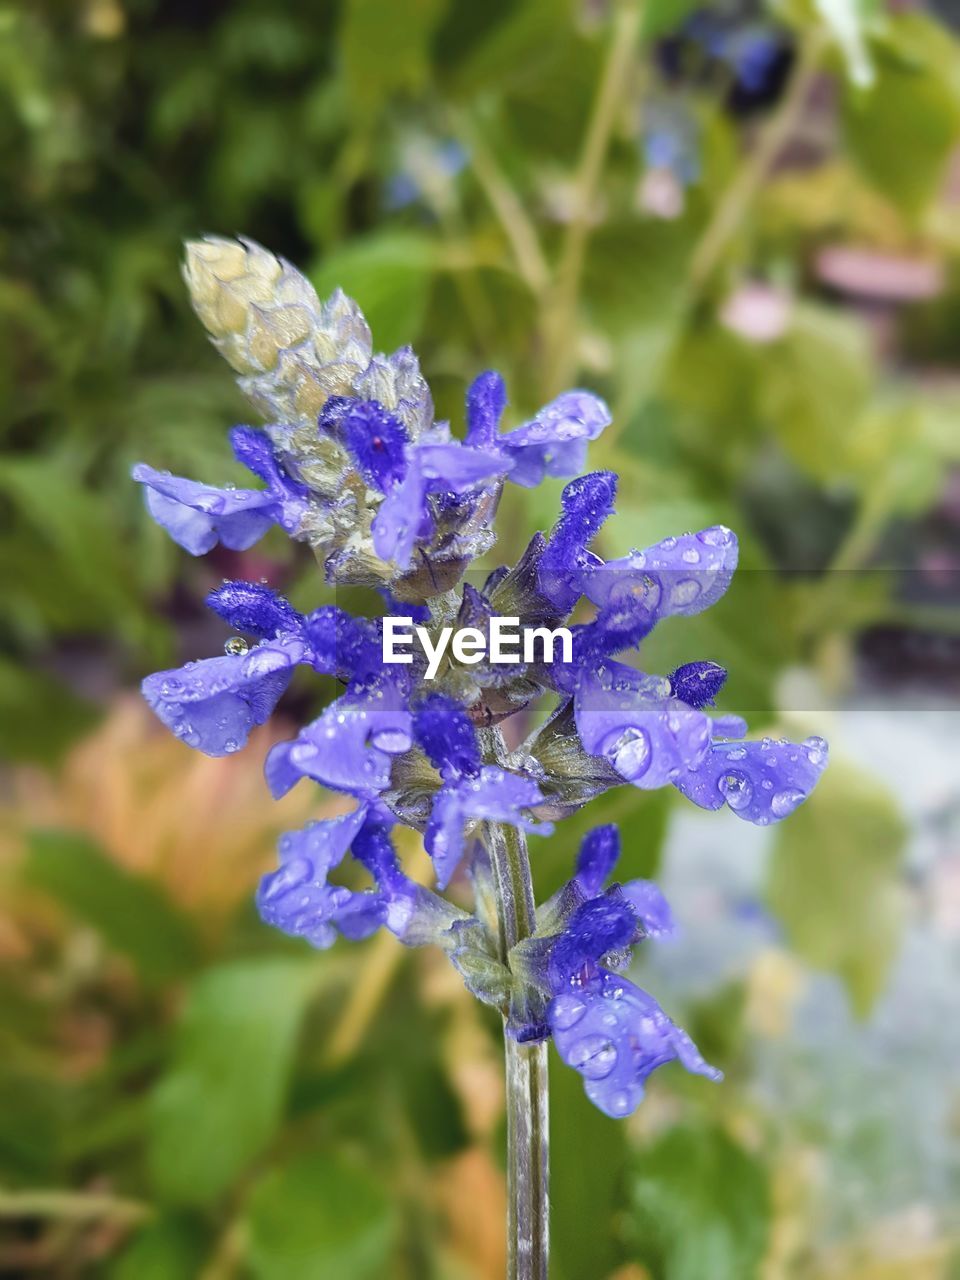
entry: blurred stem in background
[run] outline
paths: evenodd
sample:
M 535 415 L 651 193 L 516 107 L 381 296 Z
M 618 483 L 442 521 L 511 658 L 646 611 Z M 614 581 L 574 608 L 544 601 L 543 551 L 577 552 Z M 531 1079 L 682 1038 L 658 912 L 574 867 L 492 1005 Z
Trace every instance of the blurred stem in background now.
M 574 180 L 572 208 L 561 251 L 554 289 L 547 296 L 547 309 L 544 316 L 545 352 L 543 363 L 543 399 L 556 395 L 576 378 L 578 367 L 577 347 L 580 288 L 592 216 L 605 159 L 618 113 L 621 109 L 626 81 L 633 67 L 643 8 L 637 0 L 622 0 L 615 8 L 607 56 L 598 85 Z

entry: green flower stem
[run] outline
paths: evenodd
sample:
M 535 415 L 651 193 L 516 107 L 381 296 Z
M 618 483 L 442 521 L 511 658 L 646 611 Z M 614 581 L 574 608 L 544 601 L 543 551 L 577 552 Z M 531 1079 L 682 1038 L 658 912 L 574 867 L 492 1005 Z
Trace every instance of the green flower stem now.
M 507 1280 L 546 1280 L 548 1273 L 549 1235 L 549 1118 L 547 1043 L 519 1044 L 505 1031 L 507 1138 L 508 1253 Z M 499 924 L 501 953 L 505 960 L 513 946 L 535 930 L 535 909 L 526 840 L 522 832 L 509 825 L 488 822 L 485 829 L 485 841 L 493 867 Z
M 522 1045 L 505 1034 L 506 1064 L 508 1238 L 508 1280 L 547 1280 L 549 1263 L 549 1104 L 547 1042 Z

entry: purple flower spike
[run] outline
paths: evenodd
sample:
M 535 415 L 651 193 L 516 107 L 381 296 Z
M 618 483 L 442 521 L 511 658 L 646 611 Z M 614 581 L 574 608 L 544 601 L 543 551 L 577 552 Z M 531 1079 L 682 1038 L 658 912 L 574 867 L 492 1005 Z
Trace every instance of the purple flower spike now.
M 620 834 L 616 825 L 610 824 L 595 828 L 586 834 L 581 844 L 576 865 L 576 878 L 584 892 L 591 897 L 599 893 L 612 871 L 619 857 L 620 851 Z
M 727 590 L 738 560 L 738 543 L 734 534 L 724 526 L 715 526 L 698 532 L 668 538 L 642 551 L 636 551 L 623 558 L 609 561 L 600 568 L 584 571 L 582 578 L 583 593 L 599 606 L 605 605 L 612 592 L 625 590 L 626 583 L 655 584 L 660 596 L 657 607 L 659 616 L 698 614 L 717 602 Z
M 400 422 L 384 410 L 377 401 L 348 401 L 346 410 L 340 419 L 339 430 L 344 443 L 356 461 L 358 469 L 366 481 L 385 494 L 404 477 L 406 470 L 405 448 L 409 435 Z
M 206 604 L 235 630 L 256 636 L 261 639 L 273 639 L 282 633 L 303 634 L 304 618 L 286 599 L 263 585 L 240 580 L 225 582 L 207 595 Z
M 498 437 L 500 420 L 506 405 L 506 389 L 501 375 L 495 371 L 485 371 L 474 380 L 467 392 L 466 413 L 467 427 L 466 444 L 486 448 L 495 445 Z
M 399 698 L 377 689 L 368 696 L 345 695 L 333 703 L 292 741 L 279 743 L 268 753 L 264 773 L 275 799 L 285 794 L 303 777 L 309 777 L 329 788 L 363 798 L 373 798 L 389 786 L 392 756 L 407 751 L 412 743 L 412 719 Z
M 133 467 L 132 478 L 145 486 L 146 503 L 151 515 L 181 547 L 196 556 L 204 555 L 219 543 L 232 550 L 245 550 L 258 541 L 276 520 L 277 502 L 269 490 L 235 489 L 220 489 L 158 471 L 144 463 Z
M 437 628 L 492 630 L 494 618 L 514 619 L 554 641 L 552 657 L 469 662 L 433 668 L 422 645 L 397 666 L 384 653 L 385 618 L 355 617 L 331 604 L 304 615 L 266 586 L 230 580 L 209 594 L 208 606 L 236 630 L 260 641 L 251 652 L 240 635 L 226 642 L 226 655 L 151 676 L 142 687 L 153 710 L 182 740 L 214 756 L 235 752 L 271 713 L 298 663 L 341 683 L 345 690 L 312 723 L 268 753 L 264 771 L 275 798 L 306 777 L 359 803 L 354 813 L 283 836 L 278 869 L 262 881 L 257 900 L 264 920 L 319 947 L 385 927 L 406 945 L 439 944 L 473 995 L 504 1013 L 507 1035 L 525 1044 L 554 1036 L 560 1055 L 584 1077 L 587 1096 L 610 1116 L 625 1116 L 639 1103 L 650 1071 L 673 1059 L 708 1077 L 719 1077 L 650 996 L 613 972 L 626 968 L 634 944 L 674 932 L 671 910 L 653 881 L 611 883 L 621 846 L 615 826 L 598 826 L 583 839 L 573 877 L 535 910 L 534 927 L 502 946 L 510 893 L 533 897 L 522 840 L 510 849 L 512 889 L 502 884 L 504 842 L 522 831 L 551 833 L 538 814 L 568 815 L 622 781 L 647 790 L 673 784 L 696 804 L 762 825 L 782 819 L 809 795 L 827 761 L 823 740 L 747 742 L 742 718 L 706 715 L 727 677 L 712 661 L 684 662 L 666 680 L 614 660 L 639 645 L 662 617 L 698 614 L 723 596 L 738 560 L 737 538 L 722 525 L 688 533 L 604 564 L 593 544 L 614 507 L 618 478 L 608 470 L 583 474 L 587 446 L 611 421 L 604 401 L 584 390 L 568 390 L 515 430 L 500 433 L 507 389 L 496 371 L 481 372 L 467 390 L 465 440 L 435 418 L 432 397 L 411 348 L 376 356 L 361 309 L 338 290 L 323 302 L 299 271 L 252 242 L 209 238 L 188 246 L 185 276 L 199 317 L 269 425 L 231 431 L 232 452 L 263 488 L 218 489 L 139 465 L 134 471 L 152 515 L 191 553 L 250 547 L 273 523 L 309 546 L 328 584 L 378 591 L 388 612 Z M 464 579 L 495 543 L 494 518 L 505 478 L 529 488 L 552 476 L 569 478 L 551 534 L 535 533 L 517 563 L 484 570 L 481 590 Z M 467 863 L 457 897 L 474 891 L 467 911 L 406 875 L 391 838 L 397 823 L 422 833 L 442 890 Z M 523 742 L 494 726 L 557 692 L 561 702 L 545 722 L 533 717 Z M 330 881 L 349 850 L 374 885 L 359 893 Z M 569 616 L 583 596 L 596 610 L 591 621 Z
M 452 699 L 440 694 L 434 694 L 423 700 L 414 713 L 413 730 L 415 740 L 444 778 L 453 780 L 463 777 L 474 777 L 480 772 L 481 758 L 476 732 L 464 708 Z
M 709 746 L 709 721 L 705 715 L 670 695 L 669 683 L 661 678 L 648 676 L 617 663 L 607 663 L 598 674 L 586 673 L 581 677 L 575 697 L 575 719 L 583 747 L 592 754 L 604 756 L 627 781 L 643 789 L 654 789 L 671 782 L 702 759 Z
M 280 867 L 262 878 L 257 895 L 257 907 L 264 922 L 296 937 L 303 937 L 317 948 L 328 948 L 335 941 L 338 931 L 348 938 L 360 939 L 375 931 L 385 919 L 385 904 L 379 891 L 371 890 L 357 892 L 326 883 L 329 872 L 338 866 L 363 826 L 367 810 L 362 806 L 350 814 L 324 821 L 310 823 L 301 830 L 284 834 L 279 843 Z
M 484 820 L 509 823 L 525 830 L 547 835 L 552 833 L 553 827 L 547 823 L 535 824 L 521 816 L 523 811 L 543 802 L 543 795 L 533 780 L 492 765 L 482 766 L 478 776 L 462 779 L 441 789 L 436 796 L 425 836 L 425 845 L 434 862 L 438 887 L 442 890 L 448 885 L 463 855 L 465 845 L 464 826 L 468 820 Z
M 698 710 L 713 704 L 716 697 L 728 677 L 726 670 L 718 664 L 708 661 L 701 661 L 685 664 L 677 668 L 669 678 L 672 695 Z
M 542 409 L 531 421 L 500 437 L 499 445 L 515 463 L 509 479 L 524 487 L 535 487 L 547 476 L 570 476 L 582 471 L 585 464 L 587 443 L 597 438 L 611 420 L 609 409 L 599 397 L 582 390 L 574 390 L 562 394 Z
M 656 1068 L 676 1059 L 689 1071 L 714 1080 L 723 1079 L 719 1071 L 707 1064 L 688 1035 L 674 1024 L 651 996 L 620 976 L 602 969 L 582 984 L 575 983 L 552 999 L 546 1011 L 555 1043 L 561 1058 L 581 1074 L 588 1099 L 611 1118 L 621 1118 L 634 1111 L 644 1096 L 646 1079 Z
M 277 641 L 263 643 L 247 653 L 206 659 L 188 664 L 183 668 L 159 672 L 149 676 L 142 682 L 142 694 L 160 720 L 187 744 L 215 757 L 232 754 L 245 745 L 251 730 L 268 719 L 289 682 L 294 665 L 304 660 L 304 646 L 301 640 L 290 636 Z
M 827 763 L 829 749 L 822 738 L 812 736 L 799 745 L 782 739 L 765 738 L 761 741 L 714 741 L 705 758 L 675 779 L 675 786 L 699 807 L 715 810 L 725 804 L 741 819 L 762 826 L 777 822 L 792 813 L 812 792 Z

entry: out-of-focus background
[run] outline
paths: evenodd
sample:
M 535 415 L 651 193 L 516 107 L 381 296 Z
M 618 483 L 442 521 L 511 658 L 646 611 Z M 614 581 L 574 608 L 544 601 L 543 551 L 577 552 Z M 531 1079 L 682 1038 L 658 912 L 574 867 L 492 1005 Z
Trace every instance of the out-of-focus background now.
M 280 540 L 194 562 L 148 521 L 128 469 L 140 459 L 218 484 L 234 476 L 224 430 L 251 414 L 189 309 L 178 271 L 181 240 L 205 232 L 251 235 L 307 270 L 321 292 L 339 283 L 364 306 L 379 349 L 414 343 L 442 414 L 459 424 L 466 381 L 493 364 L 508 378 L 513 425 L 563 387 L 582 383 L 609 398 L 616 419 L 590 458 L 622 473 L 619 512 L 602 537 L 609 554 L 719 520 L 739 531 L 743 566 L 725 600 L 702 618 L 665 624 L 643 649 L 649 671 L 710 657 L 731 670 L 721 708 L 745 712 L 755 729 L 828 736 L 834 760 L 814 800 L 773 832 L 693 810 L 679 795 L 619 790 L 532 846 L 541 897 L 565 879 L 585 826 L 616 819 L 624 828 L 624 875 L 657 874 L 683 926 L 675 943 L 647 944 L 636 974 L 727 1074 L 721 1087 L 665 1068 L 633 1120 L 613 1123 L 590 1107 L 572 1070 L 553 1070 L 555 1280 L 943 1280 L 960 1275 L 960 751 L 960 60 L 948 1 L 794 0 L 697 5 L 696 0 L 350 0 L 312 5 L 260 0 L 38 0 L 0 4 L 0 423 L 0 717 L 7 764 L 0 779 L 0 1276 L 162 1280 L 495 1280 L 504 1268 L 500 1029 L 437 955 L 405 953 L 390 937 L 317 954 L 262 927 L 250 901 L 277 834 L 336 803 L 301 788 L 274 805 L 259 774 L 265 747 L 316 706 L 316 687 L 303 678 L 242 756 L 210 762 L 160 731 L 135 692 L 146 671 L 219 651 L 225 636 L 201 601 L 223 575 L 266 578 L 308 609 L 326 598 L 313 566 Z M 502 559 L 554 518 L 559 485 L 504 502 Z

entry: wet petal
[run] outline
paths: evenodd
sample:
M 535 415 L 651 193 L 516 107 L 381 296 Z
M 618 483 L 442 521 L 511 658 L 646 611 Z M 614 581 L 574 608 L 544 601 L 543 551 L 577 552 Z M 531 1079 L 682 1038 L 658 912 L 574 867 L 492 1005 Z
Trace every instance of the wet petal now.
M 582 390 L 574 390 L 562 394 L 538 412 L 532 420 L 499 438 L 500 447 L 516 463 L 509 477 L 513 482 L 524 487 L 535 487 L 547 476 L 571 476 L 584 470 L 588 442 L 597 438 L 611 420 L 609 409 L 599 397 Z
M 556 1047 L 562 1059 L 582 1075 L 587 1096 L 601 1110 L 615 1119 L 631 1114 L 643 1098 L 647 1078 L 658 1067 L 676 1059 L 689 1071 L 719 1081 L 721 1073 L 706 1063 L 688 1035 L 675 1025 L 652 997 L 621 976 L 602 970 L 583 984 L 572 984 L 554 997 L 546 1011 Z
M 791 813 L 809 796 L 827 764 L 829 748 L 822 738 L 810 737 L 800 744 L 766 738 L 761 741 L 714 741 L 709 751 L 701 761 L 675 779 L 674 783 L 681 792 L 700 807 L 715 810 L 725 804 L 740 818 L 760 826 L 777 822 Z
M 245 654 L 212 658 L 190 663 L 183 668 L 159 672 L 147 677 L 141 685 L 145 699 L 164 724 L 187 744 L 215 757 L 231 754 L 244 746 L 251 730 L 268 719 L 288 684 L 295 664 L 304 660 L 304 646 L 299 640 L 288 638 L 262 644 Z
M 646 675 L 616 663 L 607 663 L 599 674 L 586 673 L 581 677 L 575 697 L 575 715 L 578 732 L 585 751 L 605 757 L 625 780 L 643 789 L 654 789 L 673 781 L 684 771 L 701 759 L 709 745 L 709 720 L 703 713 L 670 696 L 668 680 Z

